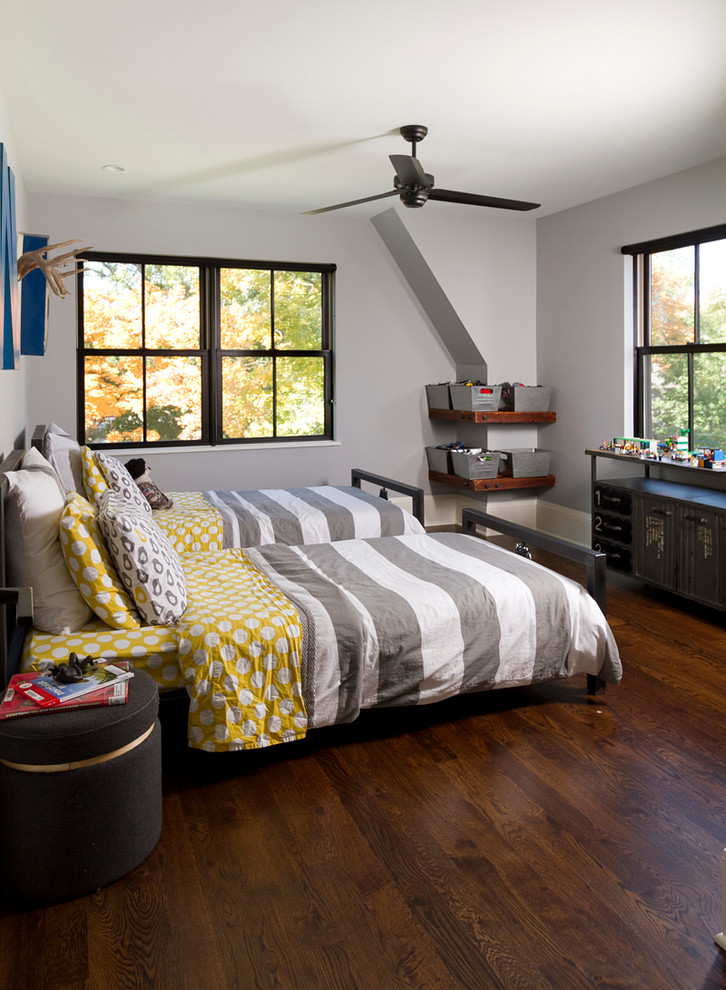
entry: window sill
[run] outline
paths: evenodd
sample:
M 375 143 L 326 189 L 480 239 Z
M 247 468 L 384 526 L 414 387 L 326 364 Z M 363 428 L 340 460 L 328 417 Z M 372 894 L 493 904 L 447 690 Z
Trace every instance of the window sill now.
M 341 446 L 341 442 L 332 440 L 323 440 L 319 441 L 295 441 L 271 443 L 229 444 L 209 446 L 159 447 L 154 446 L 125 448 L 121 446 L 103 448 L 103 452 L 116 456 L 120 455 L 132 457 L 171 454 L 175 455 L 220 452 L 235 452 L 255 450 L 279 450 L 295 448 L 310 448 L 333 447 Z

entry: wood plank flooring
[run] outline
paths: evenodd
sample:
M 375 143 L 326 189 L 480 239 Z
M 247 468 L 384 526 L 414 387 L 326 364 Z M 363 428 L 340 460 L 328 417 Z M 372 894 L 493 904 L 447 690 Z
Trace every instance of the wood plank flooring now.
M 726 633 L 723 617 L 679 605 L 622 578 L 610 580 L 609 613 L 626 669 L 622 685 L 588 700 L 583 680 L 472 696 L 429 708 L 368 713 L 355 725 L 312 733 L 308 740 L 256 754 L 206 755 L 185 749 L 183 723 L 172 710 L 165 716 L 164 821 L 161 841 L 150 857 L 129 876 L 85 899 L 49 905 L 0 902 L 0 986 L 5 990 L 111 990 L 152 987 L 156 990 L 550 990 L 703 990 L 726 987 L 726 958 L 712 940 L 722 928 L 720 866 L 726 835 Z

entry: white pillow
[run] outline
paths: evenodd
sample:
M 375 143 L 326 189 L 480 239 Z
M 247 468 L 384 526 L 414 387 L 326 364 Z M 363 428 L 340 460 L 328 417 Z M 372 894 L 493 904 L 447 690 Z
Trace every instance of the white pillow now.
M 35 448 L 29 448 L 24 454 L 20 466 L 23 471 L 39 472 L 44 474 L 53 479 L 57 485 L 59 491 L 65 500 L 65 488 L 59 476 L 56 471 L 47 459 Z
M 179 620 L 187 607 L 187 593 L 184 573 L 177 553 L 149 514 L 131 510 L 121 495 L 110 490 L 99 495 L 97 521 L 119 577 L 146 624 L 172 625 Z
M 118 459 L 100 451 L 95 451 L 94 455 L 96 463 L 109 487 L 123 497 L 126 503 L 126 507 L 145 514 L 151 516 L 152 510 L 147 500 L 141 493 L 138 486 L 126 468 Z
M 83 481 L 80 444 L 59 427 L 51 423 L 47 428 L 43 444 L 43 453 L 58 474 L 65 491 L 75 491 L 85 496 Z
M 31 449 L 25 453 L 20 470 L 7 473 L 8 490 L 5 505 L 5 526 L 8 581 L 11 586 L 29 586 L 33 588 L 34 602 L 34 627 L 45 632 L 62 635 L 75 631 L 91 618 L 91 611 L 81 596 L 66 567 L 59 540 L 59 526 L 65 500 L 54 471 L 39 452 Z

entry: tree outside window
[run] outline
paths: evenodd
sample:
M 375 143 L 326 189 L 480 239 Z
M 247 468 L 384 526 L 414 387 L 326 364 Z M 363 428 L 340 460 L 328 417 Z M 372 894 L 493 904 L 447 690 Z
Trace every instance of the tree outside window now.
M 80 280 L 79 343 L 79 434 L 85 442 L 102 445 L 223 443 L 332 438 L 332 283 L 334 266 L 286 266 L 208 262 L 181 263 L 175 259 L 134 258 L 89 253 Z
M 641 317 L 636 355 L 636 423 L 639 434 L 659 440 L 688 431 L 690 449 L 726 447 L 726 230 L 724 226 L 624 248 L 622 252 L 632 254 L 636 260 L 636 300 Z

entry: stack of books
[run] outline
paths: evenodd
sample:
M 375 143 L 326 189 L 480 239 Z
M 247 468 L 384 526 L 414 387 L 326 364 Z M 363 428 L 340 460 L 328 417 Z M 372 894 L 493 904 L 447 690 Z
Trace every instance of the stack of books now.
M 0 719 L 102 706 L 125 704 L 128 699 L 128 685 L 133 673 L 130 661 L 116 661 L 112 663 L 99 664 L 88 669 L 80 681 L 66 684 L 58 682 L 49 674 L 42 671 L 13 675 L 0 705 Z

